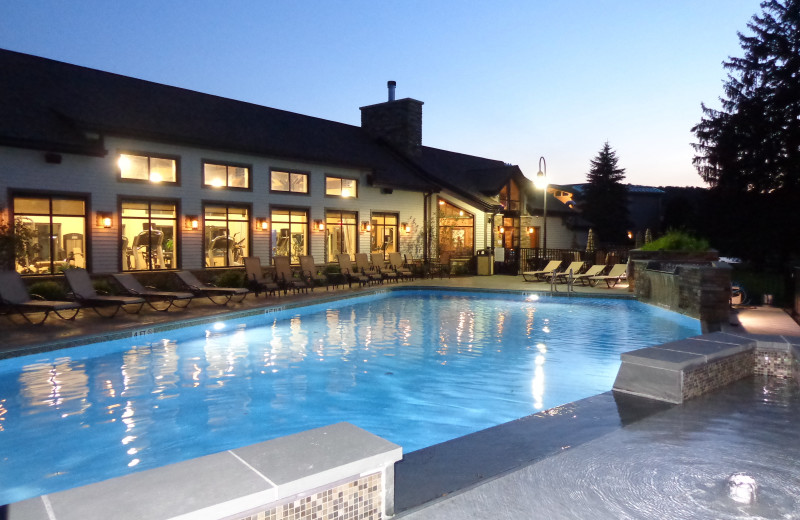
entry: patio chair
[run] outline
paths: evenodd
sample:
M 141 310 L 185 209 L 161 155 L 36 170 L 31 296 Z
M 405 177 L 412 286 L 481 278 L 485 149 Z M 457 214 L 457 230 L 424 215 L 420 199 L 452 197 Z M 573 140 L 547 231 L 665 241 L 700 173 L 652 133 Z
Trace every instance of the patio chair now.
M 430 275 L 432 279 L 438 273 L 440 280 L 445 275 L 450 279 L 451 269 L 450 261 L 452 252 L 448 251 L 441 251 L 438 260 L 430 263 Z
M 112 317 L 116 315 L 120 308 L 129 313 L 134 314 L 139 312 L 146 301 L 144 298 L 137 296 L 124 296 L 100 295 L 93 286 L 89 273 L 84 268 L 71 268 L 64 271 L 64 275 L 74 297 L 82 306 L 90 307 L 99 315 L 103 317 Z M 104 314 L 100 312 L 100 308 L 113 308 L 112 314 Z M 132 309 L 135 305 L 135 310 L 129 310 L 129 305 Z
M 349 287 L 352 287 L 352 283 L 356 282 L 362 285 L 369 283 L 369 279 L 366 275 L 359 273 L 355 267 L 353 267 L 351 260 L 348 254 L 344 253 L 337 255 L 337 260 L 342 274 L 346 277 Z
M 374 270 L 381 275 L 382 279 L 387 280 L 392 280 L 397 281 L 399 277 L 398 273 L 387 266 L 383 253 L 371 253 L 371 263 L 373 270 Z
M 390 268 L 397 272 L 399 277 L 413 279 L 414 275 L 412 270 L 405 266 L 403 261 L 402 256 L 399 252 L 390 252 L 389 255 L 389 264 Z
M 285 295 L 290 287 L 295 292 L 303 291 L 307 292 L 309 287 L 309 283 L 302 279 L 294 277 L 294 274 L 291 268 L 290 259 L 288 256 L 282 255 L 277 255 L 273 257 L 276 274 L 276 279 L 279 286 L 284 290 Z
M 370 264 L 369 259 L 366 253 L 356 253 L 355 256 L 356 268 L 363 274 L 367 276 L 369 283 L 382 283 L 383 279 L 380 273 L 373 269 Z
M 191 302 L 194 297 L 194 294 L 187 292 L 159 291 L 151 287 L 145 287 L 137 280 L 133 274 L 127 273 L 116 273 L 111 275 L 115 282 L 125 290 L 129 295 L 142 297 L 151 308 L 157 311 L 167 311 L 174 306 L 177 308 L 186 308 Z M 165 304 L 163 308 L 154 304 L 158 302 Z
M 595 276 L 589 277 L 589 282 L 592 286 L 596 286 L 601 281 L 606 281 L 608 288 L 612 288 L 622 279 L 627 277 L 627 263 L 625 264 L 615 264 L 611 269 L 607 275 Z
M 606 265 L 604 264 L 596 264 L 589 267 L 586 272 L 578 274 L 573 276 L 573 282 L 579 282 L 584 286 L 590 284 L 590 278 L 601 274 L 604 269 L 605 271 Z
M 262 289 L 265 293 L 265 297 L 269 294 L 274 295 L 276 291 L 280 290 L 279 285 L 272 279 L 265 278 L 261 263 L 260 257 L 243 257 L 247 281 L 251 291 L 258 297 Z
M 311 284 L 325 285 L 327 291 L 332 283 L 331 278 L 318 270 L 312 255 L 304 255 L 299 257 L 300 263 L 300 267 L 303 278 L 311 282 Z
M 240 297 L 236 302 L 242 302 L 249 292 L 247 288 L 229 287 L 217 287 L 213 285 L 202 283 L 191 271 L 176 271 L 175 274 L 182 283 L 196 296 L 205 296 L 213 303 L 219 305 L 226 305 L 235 297 Z
M 555 283 L 563 282 L 567 282 L 571 271 L 574 281 L 574 278 L 582 268 L 584 263 L 583 261 L 572 261 L 563 271 L 557 272 L 554 275 L 552 272 L 545 275 L 544 277 L 545 281 L 551 281 L 552 278 L 555 278 Z
M 74 320 L 82 306 L 78 302 L 46 300 L 40 296 L 29 293 L 19 273 L 15 271 L 0 271 L 0 306 L 6 310 L 6 314 L 13 312 L 20 314 L 25 320 L 34 325 L 42 324 L 51 312 L 60 318 L 66 320 Z M 44 313 L 41 321 L 34 321 L 29 314 Z
M 537 271 L 527 271 L 522 273 L 524 281 L 543 281 L 546 275 L 550 274 L 557 270 L 560 266 L 562 262 L 558 260 L 554 260 L 548 262 L 544 269 Z

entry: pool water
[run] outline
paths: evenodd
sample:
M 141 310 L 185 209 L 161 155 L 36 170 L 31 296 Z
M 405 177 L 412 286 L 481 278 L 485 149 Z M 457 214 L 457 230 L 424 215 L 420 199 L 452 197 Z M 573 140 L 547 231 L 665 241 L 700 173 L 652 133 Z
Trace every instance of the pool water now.
M 0 504 L 8 503 L 346 420 L 412 451 L 611 389 L 619 364 L 619 353 L 700 333 L 699 321 L 630 300 L 532 297 L 491 293 L 395 291 L 335 302 L 2 361 L 0 365 Z

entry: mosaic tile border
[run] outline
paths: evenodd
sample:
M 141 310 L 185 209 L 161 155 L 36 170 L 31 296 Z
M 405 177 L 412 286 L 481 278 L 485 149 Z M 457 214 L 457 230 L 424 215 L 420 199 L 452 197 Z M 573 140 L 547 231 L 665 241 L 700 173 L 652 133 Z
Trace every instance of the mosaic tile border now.
M 231 518 L 230 520 L 379 520 L 383 519 L 382 482 L 381 473 L 374 473 L 313 493 L 306 497 L 299 498 L 274 505 L 269 505 L 267 510 L 250 513 L 245 516 Z

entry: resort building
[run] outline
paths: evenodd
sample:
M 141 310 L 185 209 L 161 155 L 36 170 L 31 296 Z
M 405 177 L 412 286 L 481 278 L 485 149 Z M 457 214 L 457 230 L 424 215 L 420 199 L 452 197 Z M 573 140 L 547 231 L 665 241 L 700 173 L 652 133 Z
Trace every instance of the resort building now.
M 361 126 L 353 126 L 0 49 L 0 184 L 0 204 L 5 222 L 16 222 L 27 247 L 16 258 L 16 270 L 29 274 L 49 274 L 71 265 L 99 272 L 218 268 L 241 265 L 244 256 L 259 256 L 266 264 L 275 255 L 289 255 L 295 264 L 301 255 L 312 254 L 318 264 L 335 262 L 338 254 L 401 252 L 412 258 L 467 258 L 484 249 L 540 247 L 542 239 L 542 191 L 535 191 L 518 167 L 500 161 L 422 146 L 422 101 L 394 98 L 394 82 L 389 82 L 389 101 L 361 107 Z M 549 247 L 570 247 L 576 242 L 566 224 L 570 209 L 549 191 Z

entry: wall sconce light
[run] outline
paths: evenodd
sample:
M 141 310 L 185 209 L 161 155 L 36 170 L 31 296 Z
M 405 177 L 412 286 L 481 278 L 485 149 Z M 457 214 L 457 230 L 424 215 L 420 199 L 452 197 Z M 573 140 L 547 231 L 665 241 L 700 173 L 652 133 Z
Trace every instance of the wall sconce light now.
M 96 217 L 96 226 L 104 228 L 111 228 L 112 222 L 112 216 L 110 212 L 97 212 Z
M 632 231 L 628 231 L 627 234 L 628 239 L 633 239 L 633 233 Z
M 442 206 L 445 205 L 445 201 L 443 199 L 439 199 L 438 203 Z
M 256 219 L 256 227 L 262 231 L 267 231 L 269 228 L 269 220 L 266 218 L 259 218 L 261 219 Z
M 406 223 L 401 223 L 401 230 L 405 232 L 406 233 L 410 233 L 411 231 L 411 226 L 408 224 L 410 223 L 404 222 Z
M 199 223 L 198 216 L 194 215 L 187 215 L 185 218 L 184 227 L 188 230 L 195 230 L 199 229 Z
M 534 227 L 528 227 L 527 230 L 528 234 L 530 234 L 534 233 L 535 229 Z
M 371 230 L 371 223 L 368 221 L 362 221 L 361 226 L 361 231 L 364 232 L 370 232 Z
M 316 231 L 324 231 L 325 229 L 325 224 L 323 220 L 319 219 L 313 221 L 313 230 Z
M 500 234 L 504 234 L 505 230 L 503 226 L 500 226 L 498 231 L 499 231 Z

